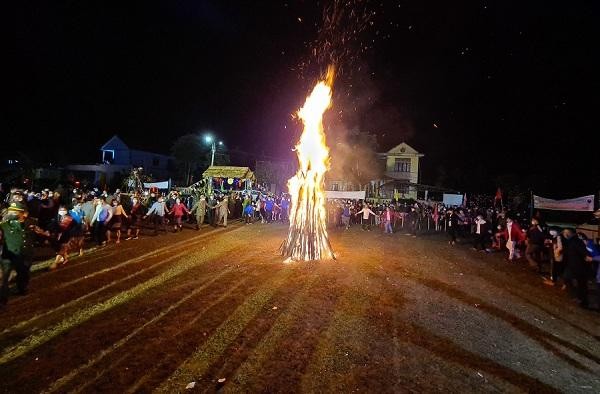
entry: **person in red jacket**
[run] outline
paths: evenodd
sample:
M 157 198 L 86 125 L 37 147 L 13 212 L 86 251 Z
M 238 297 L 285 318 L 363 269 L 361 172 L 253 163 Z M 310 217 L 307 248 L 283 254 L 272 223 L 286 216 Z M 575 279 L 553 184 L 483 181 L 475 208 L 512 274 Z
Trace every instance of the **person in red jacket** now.
M 180 198 L 176 198 L 175 203 L 171 209 L 171 213 L 173 214 L 174 220 L 174 232 L 181 231 L 182 231 L 182 218 L 184 213 L 189 214 L 191 213 L 183 203 L 182 205 Z
M 513 221 L 509 216 L 506 221 L 506 227 L 504 231 L 504 237 L 506 240 L 506 246 L 509 252 L 508 261 L 514 261 L 520 257 L 517 247 L 518 247 L 518 243 L 524 241 L 525 237 L 518 223 Z

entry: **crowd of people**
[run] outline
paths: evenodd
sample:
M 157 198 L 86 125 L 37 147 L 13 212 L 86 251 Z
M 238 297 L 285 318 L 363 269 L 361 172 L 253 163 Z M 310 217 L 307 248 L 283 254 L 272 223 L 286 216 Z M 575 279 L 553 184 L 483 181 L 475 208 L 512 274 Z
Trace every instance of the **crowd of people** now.
M 448 207 L 441 203 L 425 201 L 412 203 L 384 203 L 372 204 L 360 201 L 331 201 L 328 207 L 328 221 L 335 227 L 348 229 L 355 224 L 361 226 L 365 232 L 377 228 L 385 234 L 403 233 L 413 237 L 434 233 L 446 232 L 449 245 L 454 246 L 459 241 L 471 244 L 473 250 L 488 253 L 505 252 L 507 262 L 516 263 L 522 260 L 527 262 L 531 268 L 542 274 L 545 267 L 549 267 L 549 276 L 544 283 L 555 285 L 576 295 L 579 305 L 586 309 L 589 305 L 588 294 L 588 284 L 591 279 L 600 287 L 600 248 L 596 242 L 582 233 L 578 233 L 572 228 L 549 227 L 544 223 L 538 211 L 531 219 L 526 212 L 512 212 L 503 207 L 495 207 L 492 200 L 487 204 L 472 203 L 462 207 Z
M 17 291 L 24 295 L 28 285 L 30 268 L 36 246 L 44 245 L 51 246 L 55 251 L 55 258 L 50 267 L 51 271 L 67 263 L 72 252 L 83 255 L 85 240 L 91 240 L 100 248 L 112 242 L 119 245 L 122 241 L 137 240 L 143 233 L 156 235 L 182 231 L 186 222 L 189 228 L 199 230 L 206 225 L 215 227 L 228 225 L 228 219 L 243 220 L 247 225 L 255 222 L 268 223 L 287 220 L 290 201 L 288 197 L 264 192 L 234 192 L 227 194 L 218 192 L 203 194 L 183 195 L 176 190 L 161 193 L 157 190 L 124 194 L 118 189 L 113 193 L 96 189 L 88 190 L 73 189 L 66 193 L 46 189 L 39 192 L 12 189 L 1 203 L 0 241 L 2 272 L 2 288 L 0 292 L 0 304 L 5 304 L 8 297 L 8 282 L 12 271 L 16 272 Z
M 175 189 L 165 194 L 155 190 L 124 195 L 118 188 L 113 194 L 95 189 L 86 191 L 75 189 L 67 193 L 45 190 L 38 193 L 14 189 L 6 197 L 0 225 L 0 246 L 2 250 L 2 289 L 0 295 L 0 303 L 5 303 L 8 295 L 8 281 L 11 271 L 15 271 L 17 288 L 20 293 L 26 293 L 33 250 L 36 245 L 45 244 L 54 248 L 56 255 L 50 269 L 66 264 L 72 252 L 83 254 L 85 240 L 90 239 L 99 247 L 113 243 L 138 239 L 141 235 L 181 232 L 187 222 L 187 228 L 199 230 L 204 226 L 228 226 L 228 220 L 241 220 L 247 225 L 258 223 L 286 222 L 289 216 L 290 198 L 284 193 L 276 195 L 265 191 L 250 191 L 183 195 Z M 505 251 L 507 260 L 513 263 L 523 258 L 540 273 L 547 262 L 550 267 L 549 282 L 565 288 L 572 286 L 582 306 L 588 306 L 587 285 L 591 274 L 600 284 L 600 250 L 595 242 L 569 228 L 565 229 L 548 228 L 539 216 L 529 219 L 526 212 L 513 212 L 493 204 L 473 203 L 463 207 L 448 207 L 443 204 L 428 201 L 396 203 L 370 203 L 359 200 L 329 200 L 327 207 L 328 226 L 347 230 L 358 224 L 365 232 L 380 228 L 385 235 L 401 233 L 414 237 L 429 234 L 446 232 L 449 244 L 472 242 L 472 249 L 488 253 Z

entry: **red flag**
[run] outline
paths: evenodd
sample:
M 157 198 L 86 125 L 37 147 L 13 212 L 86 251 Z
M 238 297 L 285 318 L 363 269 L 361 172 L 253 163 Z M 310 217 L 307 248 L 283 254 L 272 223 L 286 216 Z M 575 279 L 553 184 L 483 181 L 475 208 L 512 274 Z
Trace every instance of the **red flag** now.
M 502 200 L 502 192 L 500 188 L 498 188 L 494 199 L 495 201 L 500 200 Z

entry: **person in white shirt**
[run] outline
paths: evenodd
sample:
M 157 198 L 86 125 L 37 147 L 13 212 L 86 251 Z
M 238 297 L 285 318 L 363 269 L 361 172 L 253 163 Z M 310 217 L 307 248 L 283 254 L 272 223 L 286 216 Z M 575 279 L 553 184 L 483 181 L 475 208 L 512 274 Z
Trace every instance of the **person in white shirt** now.
M 167 231 L 165 221 L 165 215 L 170 213 L 169 212 L 164 201 L 164 197 L 160 196 L 156 202 L 154 202 L 150 209 L 144 217 L 145 220 L 148 216 L 152 215 L 152 219 L 154 226 L 154 234 L 157 235 L 159 225 L 166 235 Z
M 483 215 L 478 215 L 475 221 L 475 229 L 473 249 L 485 251 L 486 249 L 485 244 L 488 237 L 489 227 L 486 220 L 483 217 Z
M 357 212 L 356 214 L 357 216 L 362 213 L 362 227 L 363 231 L 365 230 L 370 231 L 370 215 L 375 215 L 375 214 L 369 207 L 365 202 L 363 205 L 363 209 Z
M 520 254 L 518 248 L 518 242 L 523 240 L 524 237 L 518 223 L 515 222 L 509 217 L 506 222 L 506 228 L 504 232 L 504 236 L 507 241 L 506 246 L 509 252 L 508 260 L 513 261 L 520 258 Z
M 111 219 L 113 215 L 113 211 L 110 205 L 107 204 L 104 196 L 102 196 L 96 200 L 96 204 L 95 211 L 90 224 L 93 228 L 94 237 L 98 245 L 106 245 L 106 225 Z

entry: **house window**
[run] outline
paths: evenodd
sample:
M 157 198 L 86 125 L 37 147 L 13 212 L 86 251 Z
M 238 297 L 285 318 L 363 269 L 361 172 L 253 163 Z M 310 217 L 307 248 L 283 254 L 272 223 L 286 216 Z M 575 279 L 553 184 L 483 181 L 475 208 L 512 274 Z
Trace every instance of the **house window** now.
M 160 162 L 159 158 L 155 157 L 154 157 L 152 161 L 152 165 L 155 167 L 158 167 L 160 163 Z
M 409 173 L 411 172 L 411 159 L 401 158 L 396 158 L 395 161 L 394 168 L 394 172 L 398 172 Z
M 103 163 L 113 163 L 115 158 L 115 151 L 113 150 L 103 150 Z

